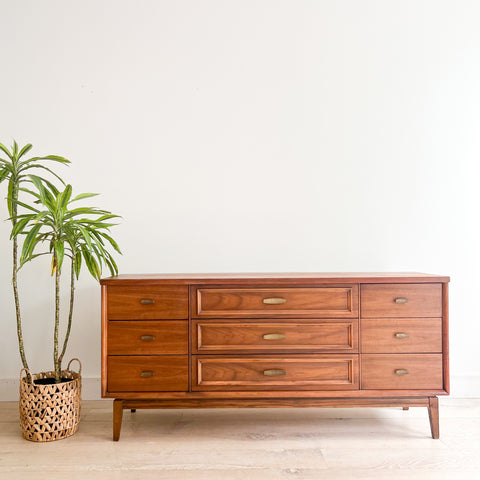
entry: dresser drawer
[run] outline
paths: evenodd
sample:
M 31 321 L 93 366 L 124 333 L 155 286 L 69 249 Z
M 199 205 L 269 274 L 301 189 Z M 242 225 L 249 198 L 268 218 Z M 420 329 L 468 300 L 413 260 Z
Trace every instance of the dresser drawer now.
M 247 356 L 243 357 L 223 356 L 193 356 L 195 368 L 193 374 L 193 390 L 197 391 L 218 390 L 331 390 L 358 389 L 358 355 L 325 355 L 307 356 Z
M 379 317 L 439 317 L 442 315 L 442 284 L 368 284 L 361 287 L 361 316 L 374 318 Z
M 301 288 L 292 287 L 288 288 L 195 288 L 194 306 L 193 317 L 252 317 L 281 316 L 353 318 L 358 316 L 358 286 L 351 285 L 345 286 Z
M 108 355 L 148 355 L 171 354 L 188 354 L 188 321 L 155 321 L 110 321 L 108 326 L 107 349 Z
M 188 319 L 188 286 L 131 286 L 123 285 L 121 286 L 109 286 L 107 290 L 107 309 L 108 319 L 125 320 L 159 319 Z
M 442 354 L 395 354 L 390 355 L 374 354 L 366 354 L 362 356 L 362 376 L 361 389 L 418 389 L 422 390 L 429 389 L 440 390 L 443 388 L 442 365 Z
M 118 392 L 147 391 L 151 392 L 158 391 L 188 391 L 188 355 L 168 355 L 166 356 L 108 356 L 108 366 L 107 389 L 111 392 Z
M 361 320 L 361 344 L 363 353 L 442 353 L 442 318 L 423 318 L 397 319 L 389 318 L 373 319 L 370 318 Z
M 357 351 L 357 320 L 329 321 L 325 320 L 316 322 L 306 320 L 297 322 L 261 321 L 246 320 L 242 322 L 234 321 L 193 320 L 192 327 L 192 353 L 218 353 L 241 352 L 245 353 L 254 352 L 290 352 L 294 351 L 303 352 L 321 351 L 350 352 Z

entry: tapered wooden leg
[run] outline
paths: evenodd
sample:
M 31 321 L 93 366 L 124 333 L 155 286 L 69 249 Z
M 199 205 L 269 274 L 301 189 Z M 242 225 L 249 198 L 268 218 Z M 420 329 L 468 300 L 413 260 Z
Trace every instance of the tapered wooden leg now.
M 136 409 L 131 409 L 131 413 L 135 413 L 136 411 Z
M 438 397 L 429 397 L 429 405 L 428 410 L 431 430 L 432 438 L 435 439 L 439 439 L 439 414 Z
M 408 411 L 409 409 L 408 405 L 407 407 L 403 407 L 404 412 L 405 411 Z
M 115 399 L 113 403 L 113 441 L 117 441 L 119 440 L 122 423 L 123 413 L 123 404 L 122 400 Z

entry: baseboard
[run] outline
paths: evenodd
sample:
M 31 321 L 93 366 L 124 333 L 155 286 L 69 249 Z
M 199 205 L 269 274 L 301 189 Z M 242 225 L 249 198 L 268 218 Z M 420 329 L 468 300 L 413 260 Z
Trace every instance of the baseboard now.
M 480 375 L 455 375 L 451 377 L 451 397 L 456 398 L 480 398 Z M 100 400 L 101 383 L 99 377 L 82 377 L 82 398 L 85 400 Z M 0 401 L 14 401 L 18 400 L 19 382 L 17 378 L 8 378 L 6 379 L 0 379 Z

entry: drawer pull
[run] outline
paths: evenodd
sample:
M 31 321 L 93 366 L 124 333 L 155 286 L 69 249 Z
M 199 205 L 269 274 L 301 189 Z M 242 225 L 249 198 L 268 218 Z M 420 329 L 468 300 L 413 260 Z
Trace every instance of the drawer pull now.
M 274 298 L 264 298 L 263 301 L 264 304 L 273 305 L 283 304 L 286 303 L 287 300 L 284 298 L 276 297 L 272 297 Z
M 142 371 L 140 375 L 142 377 L 147 378 L 145 377 L 150 377 L 154 376 L 154 372 L 152 371 Z
M 150 305 L 155 303 L 155 300 L 151 299 L 141 299 L 140 302 L 142 305 Z
M 263 371 L 263 374 L 266 376 L 277 376 L 286 375 L 286 371 L 284 370 L 277 369 L 273 369 L 271 370 L 267 370 Z
M 395 298 L 395 303 L 399 304 L 403 304 L 408 303 L 408 298 L 402 297 L 397 297 L 399 298 Z
M 409 334 L 407 333 L 398 332 L 397 334 L 396 332 L 394 336 L 399 339 L 409 338 Z
M 286 335 L 284 334 L 277 334 L 273 333 L 271 334 L 264 334 L 263 337 L 264 340 L 281 340 L 286 338 Z
M 155 336 L 151 335 L 143 335 L 139 338 L 143 341 L 151 341 L 155 340 Z
M 409 371 L 406 369 L 396 369 L 395 372 L 395 374 L 401 376 L 409 374 Z

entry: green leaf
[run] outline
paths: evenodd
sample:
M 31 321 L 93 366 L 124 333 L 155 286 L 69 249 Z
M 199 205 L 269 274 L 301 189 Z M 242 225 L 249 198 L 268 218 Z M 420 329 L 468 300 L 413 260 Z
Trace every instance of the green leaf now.
M 13 157 L 7 147 L 1 143 L 0 144 L 0 150 L 1 150 L 11 159 L 9 160 L 13 160 Z
M 60 209 L 65 210 L 68 204 L 72 194 L 72 187 L 71 185 L 67 185 L 64 191 L 60 194 L 58 203 Z
M 31 220 L 31 216 L 26 217 L 28 218 L 23 218 L 16 223 L 13 227 L 11 232 L 10 239 L 12 239 L 22 233 L 24 229 L 28 224 Z
M 46 206 L 52 213 L 55 209 L 55 204 L 54 197 L 44 184 L 44 179 L 35 175 L 29 175 L 29 177 L 36 187 L 39 192 L 41 203 Z
M 88 232 L 83 226 L 79 225 L 78 224 L 78 229 L 79 229 L 87 245 L 90 250 L 92 249 L 92 245 L 91 238 Z
M 98 280 L 100 280 L 101 275 L 101 271 L 95 259 L 85 246 L 82 246 L 82 253 L 86 264 L 89 271 L 92 276 Z
M 79 253 L 75 255 L 74 267 L 77 280 L 79 279 L 79 277 L 82 265 L 82 257 L 81 253 Z
M 38 193 L 23 187 L 22 187 L 18 190 L 27 193 L 28 193 L 33 196 L 39 200 L 40 200 L 40 195 Z
M 98 232 L 99 234 L 100 235 L 109 241 L 109 242 L 115 250 L 116 251 L 120 254 L 122 254 L 122 253 L 118 245 L 114 239 L 110 236 L 103 232 Z
M 12 153 L 14 158 L 18 159 L 17 153 L 18 155 L 18 145 L 16 141 L 14 140 L 13 144 Z
M 40 177 L 38 177 L 52 193 L 55 197 L 58 196 L 59 192 L 55 185 L 48 180 L 44 178 Z M 31 175 L 30 175 L 26 178 L 30 178 Z M 63 184 L 64 184 L 63 180 L 62 183 Z
M 37 157 L 33 157 L 24 162 L 27 164 L 28 163 L 32 163 L 37 161 L 48 160 L 58 162 L 64 164 L 70 164 L 71 162 L 67 159 L 63 157 L 54 155 L 46 155 L 48 156 Z
M 3 168 L 5 169 L 0 170 L 0 183 L 5 180 L 8 176 L 10 172 L 9 171 L 7 168 Z
M 32 144 L 27 144 L 21 149 L 19 153 L 18 158 L 19 159 L 25 154 L 33 148 Z
M 36 213 L 39 213 L 39 210 L 25 203 L 18 200 L 14 201 L 10 196 L 7 198 L 17 205 L 22 206 L 22 207 L 27 209 Z
M 65 219 L 69 219 L 79 215 L 84 215 L 82 214 L 91 215 L 99 215 L 105 212 L 92 207 L 78 207 L 80 208 L 73 209 L 68 211 L 65 215 Z
M 70 203 L 76 201 L 86 198 L 94 197 L 100 195 L 96 193 L 83 193 L 76 196 L 76 197 L 72 199 Z
M 64 245 L 62 241 L 58 240 L 54 242 L 54 247 L 57 260 L 56 265 L 59 271 L 61 271 L 62 266 L 64 257 Z
M 14 182 L 11 177 L 8 184 L 7 193 L 7 204 L 9 215 L 12 219 L 12 223 L 16 223 L 16 214 L 14 214 L 14 196 L 15 182 Z
M 34 247 L 38 243 L 39 239 L 36 237 L 42 225 L 37 223 L 28 233 L 25 239 L 22 250 L 20 265 L 21 266 L 28 261 L 30 256 L 33 252 Z
M 42 165 L 36 164 L 32 164 L 34 165 L 29 165 L 20 167 L 20 172 L 25 172 L 23 171 L 29 170 L 33 168 L 37 168 L 42 169 L 47 171 L 56 178 L 63 184 L 65 184 L 64 180 L 57 174 L 49 168 Z M 46 179 L 41 179 L 45 182 L 46 182 Z

